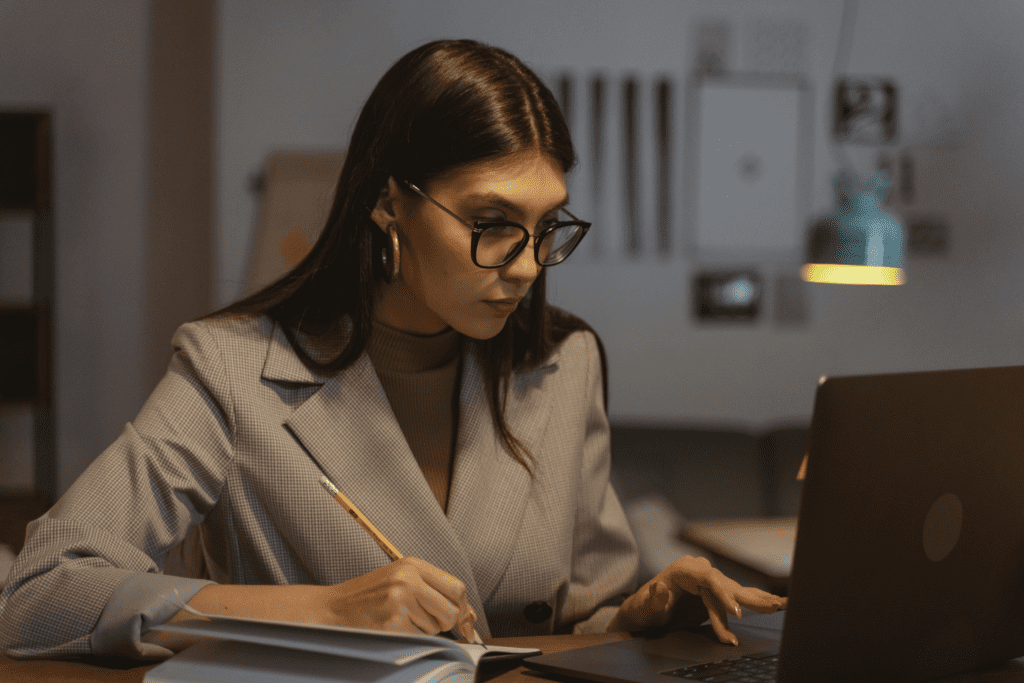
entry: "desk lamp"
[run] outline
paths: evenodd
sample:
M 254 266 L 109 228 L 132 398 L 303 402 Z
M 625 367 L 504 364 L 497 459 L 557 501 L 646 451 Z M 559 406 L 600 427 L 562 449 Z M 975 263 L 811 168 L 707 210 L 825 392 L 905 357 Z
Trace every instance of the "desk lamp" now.
M 818 218 L 810 229 L 806 263 L 800 271 L 804 281 L 821 283 L 899 285 L 905 282 L 903 269 L 904 229 L 899 218 L 881 207 L 891 188 L 890 174 L 884 170 L 864 180 L 849 171 L 842 171 L 835 176 L 833 183 L 836 195 L 836 203 L 832 210 Z

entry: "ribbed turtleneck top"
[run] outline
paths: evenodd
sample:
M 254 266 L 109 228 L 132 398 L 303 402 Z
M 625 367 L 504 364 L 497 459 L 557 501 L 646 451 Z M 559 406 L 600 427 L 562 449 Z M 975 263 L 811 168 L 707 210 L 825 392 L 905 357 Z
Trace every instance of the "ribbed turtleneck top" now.
M 454 472 L 453 461 L 458 425 L 458 400 L 460 335 L 453 327 L 429 336 L 400 331 L 375 319 L 366 351 L 375 369 L 401 429 L 434 495 L 446 514 L 450 485 Z

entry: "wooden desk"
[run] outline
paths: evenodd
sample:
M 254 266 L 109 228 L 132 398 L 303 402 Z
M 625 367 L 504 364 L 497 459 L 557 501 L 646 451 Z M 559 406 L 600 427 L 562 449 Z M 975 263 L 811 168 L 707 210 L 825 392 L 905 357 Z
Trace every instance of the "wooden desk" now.
M 141 683 L 147 671 L 158 663 L 139 664 L 130 660 L 110 660 L 101 664 L 81 661 L 35 660 L 19 661 L 0 656 L 0 683 L 21 683 L 26 680 L 41 683 Z M 498 638 L 485 640 L 487 644 L 537 648 L 546 653 L 556 652 L 628 638 L 624 633 L 606 634 L 541 636 L 515 638 Z M 479 680 L 500 683 L 535 683 L 539 680 L 549 680 L 538 672 L 528 671 L 525 667 L 519 666 L 512 669 L 505 669 L 482 675 Z

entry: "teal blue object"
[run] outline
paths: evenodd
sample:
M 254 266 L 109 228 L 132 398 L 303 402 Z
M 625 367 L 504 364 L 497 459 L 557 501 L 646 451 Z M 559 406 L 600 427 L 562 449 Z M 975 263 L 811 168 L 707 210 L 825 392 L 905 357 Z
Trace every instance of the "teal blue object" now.
M 890 173 L 882 171 L 864 180 L 849 172 L 843 171 L 836 175 L 833 183 L 837 202 L 831 211 L 819 217 L 811 227 L 808 245 L 807 262 L 813 264 L 840 264 L 902 268 L 904 259 L 904 229 L 899 217 L 881 208 L 891 188 Z

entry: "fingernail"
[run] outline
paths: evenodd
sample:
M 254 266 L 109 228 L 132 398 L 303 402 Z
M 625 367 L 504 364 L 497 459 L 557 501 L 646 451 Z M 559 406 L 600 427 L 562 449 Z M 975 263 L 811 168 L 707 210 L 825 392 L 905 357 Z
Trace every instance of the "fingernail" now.
M 738 640 L 734 637 L 732 637 L 731 641 L 732 645 L 737 646 L 738 646 Z
M 742 619 L 742 615 L 739 604 L 735 604 L 734 607 L 734 612 L 737 617 L 738 618 Z
M 659 583 L 652 583 L 648 592 L 648 606 L 653 609 L 657 610 L 663 608 L 667 601 L 667 590 Z

